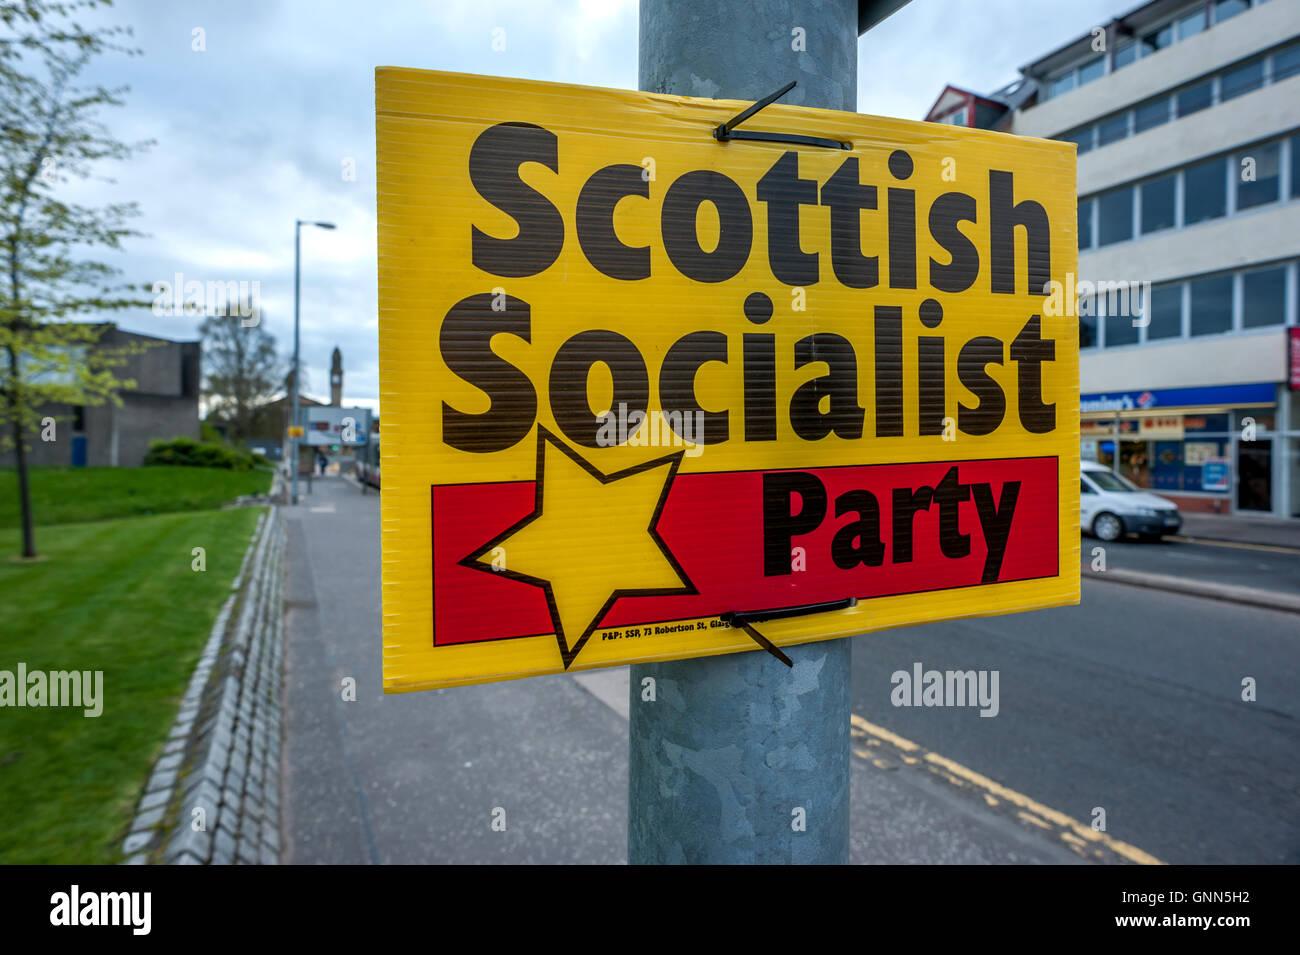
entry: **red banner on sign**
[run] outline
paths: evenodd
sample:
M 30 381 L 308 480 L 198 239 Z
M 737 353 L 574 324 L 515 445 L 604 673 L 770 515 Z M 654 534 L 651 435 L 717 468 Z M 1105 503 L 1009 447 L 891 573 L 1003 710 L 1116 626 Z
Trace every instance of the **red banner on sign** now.
M 1004 459 L 675 475 L 652 527 L 695 593 L 618 597 L 598 624 L 602 628 L 785 608 L 1049 577 L 1058 575 L 1058 460 L 1054 457 Z M 433 547 L 434 641 L 437 646 L 553 633 L 544 588 L 494 571 L 483 547 L 529 516 L 536 506 L 535 481 L 434 486 L 431 494 Z

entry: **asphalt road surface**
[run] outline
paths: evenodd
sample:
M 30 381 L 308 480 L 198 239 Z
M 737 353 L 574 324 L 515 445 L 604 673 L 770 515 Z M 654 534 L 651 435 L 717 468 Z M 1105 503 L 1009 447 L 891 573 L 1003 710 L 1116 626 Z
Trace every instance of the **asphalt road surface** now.
M 1300 616 L 1088 579 L 1082 606 L 903 629 L 856 638 L 854 652 L 853 862 L 1300 862 L 1300 728 Z M 626 856 L 626 671 L 604 671 L 390 696 L 380 690 L 379 497 L 343 480 L 328 477 L 288 515 L 285 831 L 288 862 L 621 862 Z M 1295 555 L 1169 542 L 1106 544 L 1110 565 L 1259 586 L 1295 589 Z M 998 714 L 986 719 L 975 708 L 893 706 L 891 674 L 918 664 L 925 670 L 998 670 Z M 1256 680 L 1256 702 L 1242 701 L 1242 679 Z M 356 701 L 343 700 L 344 679 L 356 679 Z M 1091 828 L 1098 808 L 1105 811 L 1104 835 Z M 490 825 L 498 808 L 507 814 L 504 832 Z
M 1081 606 L 910 628 L 858 638 L 854 650 L 853 710 L 871 721 L 1078 820 L 1091 824 L 1095 807 L 1105 809 L 1108 833 L 1167 863 L 1300 863 L 1300 723 L 1300 616 L 1099 581 L 1085 580 Z M 981 718 L 975 709 L 893 706 L 890 674 L 911 669 L 916 661 L 936 670 L 997 669 L 1001 702 L 997 717 Z M 1242 701 L 1242 679 L 1255 678 L 1257 702 Z

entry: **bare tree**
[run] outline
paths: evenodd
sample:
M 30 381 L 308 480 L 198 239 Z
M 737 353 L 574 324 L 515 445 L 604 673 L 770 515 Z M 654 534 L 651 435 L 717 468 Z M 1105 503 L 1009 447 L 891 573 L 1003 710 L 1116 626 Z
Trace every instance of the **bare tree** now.
M 210 417 L 226 423 L 230 439 L 243 439 L 254 436 L 254 420 L 259 407 L 266 403 L 278 389 L 283 371 L 273 336 L 265 330 L 260 322 L 251 326 L 245 325 L 237 309 L 226 314 L 207 317 L 202 324 L 204 379 L 203 391 Z

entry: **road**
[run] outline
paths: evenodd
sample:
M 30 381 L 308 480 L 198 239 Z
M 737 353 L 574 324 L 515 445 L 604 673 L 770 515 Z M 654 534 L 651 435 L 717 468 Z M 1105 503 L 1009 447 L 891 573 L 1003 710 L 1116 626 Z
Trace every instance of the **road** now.
M 903 629 L 858 639 L 854 651 L 854 713 L 1076 819 L 1090 823 L 1095 806 L 1106 810 L 1107 832 L 1167 863 L 1300 863 L 1300 772 L 1294 758 L 1300 750 L 1300 619 L 1296 615 L 1086 579 L 1081 606 Z M 1000 709 L 996 718 L 982 718 L 973 709 L 893 707 L 889 675 L 918 661 L 928 669 L 999 669 Z M 1258 702 L 1242 702 L 1241 680 L 1256 679 Z
M 853 675 L 854 743 L 851 859 L 855 862 L 1300 862 L 1300 772 L 1296 771 L 1300 619 L 1294 615 L 1088 579 L 1080 607 L 903 629 L 856 638 Z M 620 862 L 626 857 L 627 671 L 613 670 L 391 696 L 380 691 L 378 495 L 329 477 L 289 517 L 285 771 L 286 855 L 291 862 Z M 982 719 L 975 709 L 892 706 L 890 675 L 920 662 L 924 669 L 998 670 L 999 715 Z M 1242 550 L 1170 542 L 1166 545 L 1106 544 L 1111 561 L 1183 562 L 1208 574 L 1232 575 Z M 1292 573 L 1284 562 L 1262 555 L 1273 581 Z M 1241 701 L 1242 678 L 1258 680 L 1258 702 Z M 1089 827 L 1098 806 L 1106 811 L 1106 831 L 1100 837 Z M 356 679 L 356 702 L 343 700 L 344 678 Z M 505 810 L 506 830 L 492 829 L 494 810 Z

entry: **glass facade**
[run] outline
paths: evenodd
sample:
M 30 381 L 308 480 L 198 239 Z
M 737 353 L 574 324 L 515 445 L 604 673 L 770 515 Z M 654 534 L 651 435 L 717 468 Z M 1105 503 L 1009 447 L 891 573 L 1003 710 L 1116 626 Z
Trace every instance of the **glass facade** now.
M 1141 233 L 1146 234 L 1160 230 L 1171 228 L 1175 225 L 1175 212 L 1176 176 L 1170 175 L 1144 183 L 1141 187 Z
M 1228 275 L 1216 275 L 1192 280 L 1188 283 L 1190 291 L 1190 335 L 1195 336 L 1228 332 L 1232 327 L 1232 277 Z
M 1242 155 L 1240 163 L 1241 170 L 1237 186 L 1237 209 L 1243 210 L 1274 201 L 1279 198 L 1280 182 L 1280 144 L 1272 143 L 1249 150 Z
M 1264 81 L 1264 61 L 1260 59 L 1236 68 L 1225 71 L 1220 80 L 1220 102 L 1225 102 L 1261 87 Z
M 1243 273 L 1243 327 L 1252 328 L 1284 324 L 1286 317 L 1286 270 L 1283 266 Z
M 1149 321 L 1146 331 L 1147 340 L 1182 337 L 1182 287 L 1179 283 L 1154 287 L 1152 291 Z
M 1139 487 L 1180 499 L 1184 508 L 1190 504 L 1186 497 L 1203 499 L 1210 511 L 1266 514 L 1274 510 L 1275 475 L 1290 469 L 1284 480 L 1293 501 L 1300 497 L 1300 467 L 1295 438 L 1285 440 L 1275 432 L 1276 407 L 1265 407 L 1180 410 L 1176 408 L 1161 413 L 1085 416 L 1081 421 L 1081 456 L 1086 460 L 1094 460 L 1111 468 Z M 1274 444 L 1280 453 L 1291 455 L 1278 470 L 1273 467 Z M 1287 514 L 1300 514 L 1300 502 L 1285 509 Z M 1248 432 L 1255 440 L 1243 439 Z
M 1184 222 L 1188 225 L 1226 215 L 1226 158 L 1219 157 L 1188 167 L 1185 173 Z
M 1219 272 L 1148 286 L 1138 282 L 1097 284 L 1098 293 L 1091 297 L 1080 294 L 1078 311 L 1090 310 L 1090 314 L 1143 315 L 1147 321 L 1139 321 L 1133 330 L 1105 322 L 1099 324 L 1080 313 L 1080 348 L 1106 348 L 1220 334 L 1250 333 L 1262 329 L 1300 323 L 1288 316 L 1294 306 L 1300 320 L 1300 305 L 1291 305 L 1291 282 L 1300 290 L 1300 259 L 1225 272 Z M 1091 285 L 1090 280 L 1080 286 L 1086 293 Z
M 1132 200 L 1133 191 L 1131 187 L 1123 187 L 1103 194 L 1098 199 L 1100 220 L 1098 244 L 1102 246 L 1132 238 Z

